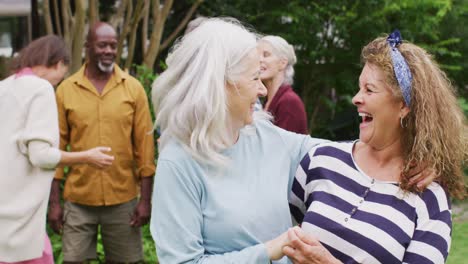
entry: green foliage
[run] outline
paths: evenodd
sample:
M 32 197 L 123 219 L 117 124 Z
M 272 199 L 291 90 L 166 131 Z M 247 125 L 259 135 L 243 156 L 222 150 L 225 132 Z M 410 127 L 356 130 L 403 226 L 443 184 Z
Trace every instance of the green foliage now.
M 363 46 L 376 37 L 386 34 L 396 28 L 400 29 L 404 38 L 425 48 L 434 55 L 450 78 L 454 78 L 461 94 L 467 94 L 463 89 L 468 81 L 462 72 L 468 70 L 468 61 L 463 59 L 462 54 L 468 54 L 468 45 L 466 41 L 460 41 L 468 38 L 468 31 L 461 25 L 468 24 L 468 0 L 400 0 L 396 1 L 390 0 L 352 0 L 306 1 L 302 0 L 280 1 L 268 1 L 264 0 L 252 1 L 242 0 L 234 1 L 212 0 L 200 6 L 199 13 L 208 16 L 232 16 L 251 25 L 258 31 L 262 33 L 282 36 L 295 46 L 298 61 L 295 67 L 295 81 L 294 88 L 304 101 L 309 119 L 310 130 L 313 136 L 335 139 L 351 139 L 357 137 L 358 119 L 350 99 L 358 89 L 358 78 L 361 70 L 360 53 Z
M 156 248 L 149 229 L 149 225 L 145 225 L 142 229 L 143 233 L 143 243 L 145 262 L 148 263 L 153 264 L 157 264 L 158 262 L 157 256 L 156 253 Z
M 8 76 L 9 74 L 9 68 L 8 70 L 9 64 L 9 58 L 3 57 L 5 56 L 0 56 L 0 80 L 2 80 Z
M 460 106 L 464 112 L 467 117 L 468 115 L 468 100 L 465 98 L 459 98 L 458 101 Z
M 446 15 L 440 25 L 441 39 L 457 39 L 458 41 L 450 44 L 449 48 L 449 52 L 456 53 L 456 56 L 447 56 L 443 53 L 436 54 L 438 62 L 441 64 L 448 73 L 449 77 L 453 80 L 458 89 L 459 94 L 464 98 L 468 98 L 468 76 L 466 73 L 468 69 L 468 60 L 466 60 L 466 54 L 468 54 L 468 42 L 465 40 L 468 39 L 468 32 L 464 25 L 468 24 L 468 0 L 453 0 L 453 7 L 448 15 Z M 446 67 L 446 65 L 450 65 L 453 67 Z M 453 66 L 457 66 L 454 69 Z
M 144 65 L 132 65 L 135 67 L 136 71 L 136 76 L 135 76 L 137 79 L 143 86 L 147 95 L 153 122 L 155 118 L 153 106 L 151 100 L 151 96 L 152 84 L 157 77 L 157 74 L 153 73 L 153 70 Z
M 154 73 L 152 69 L 150 69 L 144 65 L 134 65 L 134 66 L 136 70 L 136 77 L 138 80 L 143 86 L 145 90 L 147 96 L 153 123 L 155 120 L 155 115 L 153 106 L 151 98 L 152 85 L 154 81 L 157 77 L 158 75 Z M 154 136 L 155 148 L 155 163 L 157 162 L 158 152 L 157 140 L 159 136 L 159 131 L 155 130 Z M 164 63 L 161 62 L 161 67 L 166 68 L 164 64 Z
M 458 223 L 453 223 L 452 238 L 452 243 L 450 253 L 448 259 L 447 264 L 453 264 L 466 263 L 466 259 L 468 255 L 468 222 L 462 223 Z

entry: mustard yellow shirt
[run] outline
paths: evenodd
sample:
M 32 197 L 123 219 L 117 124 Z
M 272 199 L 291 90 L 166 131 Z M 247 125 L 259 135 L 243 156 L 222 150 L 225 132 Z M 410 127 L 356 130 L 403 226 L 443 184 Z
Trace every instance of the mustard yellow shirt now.
M 147 97 L 143 87 L 136 79 L 124 72 L 116 65 L 112 76 L 100 95 L 88 78 L 84 74 L 85 64 L 79 71 L 62 82 L 56 92 L 59 118 L 60 134 L 60 149 L 65 150 L 68 144 L 71 151 L 82 151 L 98 146 L 108 146 L 112 149 L 110 153 L 116 158 L 110 167 L 101 169 L 88 165 L 73 165 L 66 176 L 64 198 L 69 201 L 81 204 L 95 206 L 119 204 L 129 201 L 137 196 L 139 178 L 153 176 L 155 171 L 153 128 Z M 64 179 L 64 169 L 56 169 L 55 179 Z

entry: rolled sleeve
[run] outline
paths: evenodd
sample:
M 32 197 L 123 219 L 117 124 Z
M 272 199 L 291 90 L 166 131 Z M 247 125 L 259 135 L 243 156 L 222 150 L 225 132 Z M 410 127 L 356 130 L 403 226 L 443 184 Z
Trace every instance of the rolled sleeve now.
M 60 138 L 59 148 L 64 151 L 66 150 L 66 147 L 69 143 L 69 129 L 67 120 L 66 116 L 66 112 L 64 106 L 64 83 L 57 88 L 56 94 L 56 98 L 58 118 L 58 122 Z M 63 179 L 64 177 L 64 168 L 57 168 L 55 172 L 55 174 L 54 178 L 57 179 Z
M 134 145 L 134 154 L 137 166 L 137 173 L 138 177 L 149 177 L 153 176 L 155 172 L 154 151 L 154 146 L 153 123 L 152 123 L 148 100 L 145 92 L 142 86 L 138 85 L 137 87 L 135 111 L 135 117 L 133 121 L 133 127 L 132 134 Z
M 57 154 L 58 149 L 53 149 L 58 147 L 59 138 L 56 103 L 54 95 L 53 89 L 48 83 L 48 87 L 44 87 L 41 91 L 34 95 L 31 101 L 24 129 L 17 140 L 18 147 L 20 152 L 28 156 L 32 164 L 44 168 L 52 168 L 58 163 L 57 159 L 60 160 L 60 153 Z
M 28 145 L 28 154 L 30 162 L 35 166 L 45 169 L 54 169 L 58 164 L 60 162 L 61 156 L 60 150 L 51 146 L 49 143 L 41 141 L 30 141 Z

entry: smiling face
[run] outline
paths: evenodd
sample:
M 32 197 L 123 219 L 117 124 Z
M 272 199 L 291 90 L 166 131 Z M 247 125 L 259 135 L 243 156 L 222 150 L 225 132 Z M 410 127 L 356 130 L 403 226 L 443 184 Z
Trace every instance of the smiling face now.
M 243 73 L 239 76 L 234 84 L 227 84 L 229 112 L 234 122 L 238 123 L 242 126 L 253 123 L 253 115 L 255 104 L 258 98 L 262 96 L 266 96 L 266 89 L 260 79 L 260 58 L 257 50 L 253 49 L 243 60 L 241 63 L 244 69 Z
M 89 62 L 95 65 L 100 71 L 105 73 L 109 73 L 113 71 L 114 63 L 116 58 L 117 48 L 117 39 L 115 31 L 112 27 L 106 24 L 102 24 L 101 26 L 97 27 L 93 35 L 89 39 L 87 43 L 88 54 Z
M 261 74 L 260 76 L 262 80 L 269 80 L 275 78 L 279 74 L 284 75 L 284 71 L 287 64 L 287 59 L 277 56 L 274 51 L 273 46 L 266 41 L 259 41 L 257 48 L 260 53 L 260 64 Z
M 400 139 L 401 135 L 400 117 L 404 117 L 409 113 L 409 108 L 405 106 L 402 100 L 394 95 L 391 90 L 385 82 L 384 75 L 380 69 L 372 64 L 366 63 L 359 78 L 359 90 L 352 100 L 353 104 L 357 106 L 358 114 L 362 117 L 362 121 L 360 125 L 360 140 L 364 143 L 378 149 L 382 149 Z

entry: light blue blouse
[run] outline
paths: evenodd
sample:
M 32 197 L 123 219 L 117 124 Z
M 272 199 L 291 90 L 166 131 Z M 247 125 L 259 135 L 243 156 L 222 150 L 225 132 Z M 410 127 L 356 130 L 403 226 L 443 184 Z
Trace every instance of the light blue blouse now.
M 255 131 L 242 130 L 238 142 L 224 153 L 231 158 L 231 164 L 223 170 L 211 169 L 194 160 L 180 144 L 174 141 L 168 144 L 160 154 L 155 178 L 151 227 L 151 231 L 156 244 L 158 258 L 161 263 L 270 263 L 266 249 L 263 243 L 276 237 L 292 226 L 287 199 L 295 172 L 303 156 L 314 146 L 323 141 L 283 130 L 266 121 L 259 121 L 254 125 Z M 284 258 L 276 263 L 288 263 L 288 259 Z

